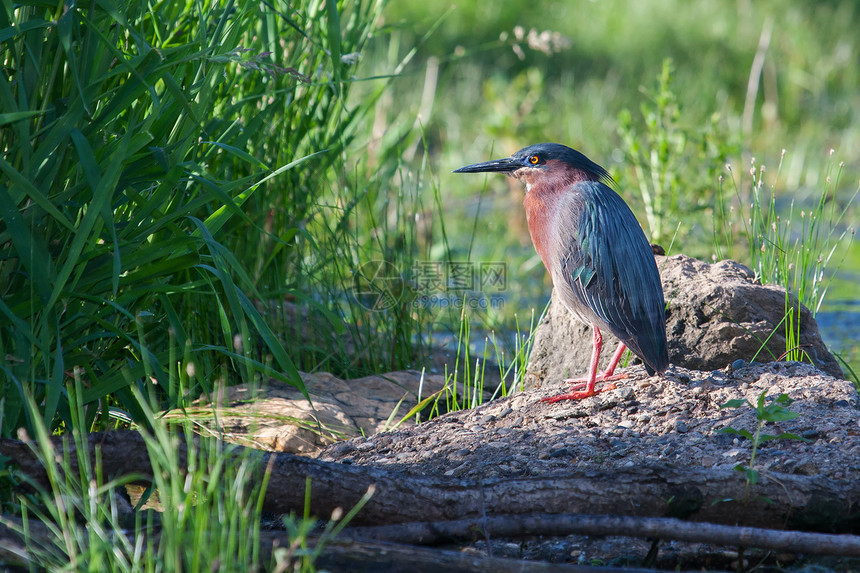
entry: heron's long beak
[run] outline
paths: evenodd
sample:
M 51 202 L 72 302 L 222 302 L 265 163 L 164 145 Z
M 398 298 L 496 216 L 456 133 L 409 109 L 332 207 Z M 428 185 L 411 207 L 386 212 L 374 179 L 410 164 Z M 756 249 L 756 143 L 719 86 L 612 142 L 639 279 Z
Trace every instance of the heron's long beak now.
M 504 158 L 470 165 L 462 167 L 453 171 L 455 173 L 499 172 L 510 173 L 524 166 L 513 158 Z

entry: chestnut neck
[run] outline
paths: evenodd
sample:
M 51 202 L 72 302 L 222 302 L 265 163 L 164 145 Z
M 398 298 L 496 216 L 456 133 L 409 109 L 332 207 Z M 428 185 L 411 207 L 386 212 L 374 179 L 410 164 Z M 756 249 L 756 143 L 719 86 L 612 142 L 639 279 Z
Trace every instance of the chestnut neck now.
M 559 264 L 559 258 L 554 251 L 558 242 L 554 235 L 559 227 L 559 223 L 556 219 L 560 208 L 559 201 L 567 193 L 572 192 L 571 186 L 586 181 L 599 181 L 597 176 L 564 162 L 556 160 L 547 161 L 547 168 L 539 170 L 523 170 L 523 174 L 517 173 L 516 176 L 526 184 L 527 192 L 524 199 L 529 231 L 536 250 L 549 273 L 553 275 L 553 266 Z

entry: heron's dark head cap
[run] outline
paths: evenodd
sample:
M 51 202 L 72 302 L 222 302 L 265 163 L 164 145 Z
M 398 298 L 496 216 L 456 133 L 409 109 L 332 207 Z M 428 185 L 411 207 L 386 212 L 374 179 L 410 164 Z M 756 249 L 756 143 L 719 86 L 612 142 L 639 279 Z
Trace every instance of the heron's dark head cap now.
M 613 180 L 604 168 L 593 162 L 580 152 L 566 146 L 555 143 L 540 143 L 523 148 L 507 158 L 484 162 L 470 165 L 454 170 L 454 173 L 499 172 L 521 177 L 528 176 L 532 177 L 538 176 L 543 172 L 547 173 L 555 169 L 573 169 L 581 171 L 591 179 L 612 184 Z

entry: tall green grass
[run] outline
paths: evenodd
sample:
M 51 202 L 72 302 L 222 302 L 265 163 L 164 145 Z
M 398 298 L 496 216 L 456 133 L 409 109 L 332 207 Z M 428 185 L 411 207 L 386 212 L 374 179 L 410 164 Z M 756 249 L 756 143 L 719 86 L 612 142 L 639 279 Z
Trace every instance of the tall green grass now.
M 312 0 L 298 3 L 199 2 L 131 3 L 98 2 L 55 7 L 36 2 L 3 2 L 0 17 L 3 73 L 0 77 L 0 217 L 0 342 L 4 436 L 22 424 L 33 430 L 22 400 L 27 390 L 33 392 L 44 422 L 53 428 L 72 423 L 64 383 L 77 378 L 84 384 L 85 427 L 113 409 L 140 423 L 146 418 L 130 392 L 131 387 L 159 396 L 163 407 L 176 407 L 220 383 L 274 377 L 302 387 L 295 364 L 310 370 L 318 364 L 344 369 L 343 348 L 283 343 L 288 337 L 270 315 L 286 299 L 315 309 L 315 329 L 342 332 L 339 303 L 313 295 L 354 264 L 335 258 L 356 249 L 360 233 L 350 226 L 361 201 L 378 202 L 362 185 L 368 170 L 346 171 L 348 151 L 377 95 L 350 106 L 356 64 L 379 23 L 383 1 L 336 2 Z M 351 186 L 350 194 L 330 191 Z
M 269 557 L 272 552 L 263 550 L 260 537 L 263 500 L 271 471 L 254 451 L 246 448 L 240 453 L 214 438 L 195 438 L 190 424 L 183 424 L 184 433 L 168 428 L 166 421 L 157 420 L 143 434 L 152 469 L 152 486 L 156 493 L 158 511 L 137 508 L 133 514 L 122 508 L 125 484 L 147 480 L 137 474 L 110 478 L 103 474 L 97 447 L 95 460 L 89 458 L 89 447 L 83 425 L 84 411 L 80 399 L 80 382 L 69 392 L 73 405 L 71 412 L 73 429 L 64 437 L 62 449 L 56 448 L 50 438 L 49 429 L 40 419 L 38 406 L 28 397 L 27 406 L 34 416 L 34 435 L 24 437 L 47 473 L 47 488 L 31 481 L 35 494 L 19 493 L 22 521 L 0 517 L 3 523 L 21 536 L 27 551 L 21 555 L 18 565 L 37 570 L 113 571 L 122 572 L 170 571 L 255 571 L 264 569 L 314 571 L 313 560 L 344 523 L 330 523 L 314 549 L 307 549 L 308 538 L 317 521 L 310 517 L 285 516 L 287 545 Z M 147 397 L 133 388 L 132 392 L 150 417 L 154 416 Z M 178 441 L 184 441 L 185 459 L 180 459 Z M 138 503 L 153 500 L 147 496 Z
M 743 257 L 751 262 L 753 269 L 763 282 L 784 285 L 815 313 L 819 310 L 827 292 L 827 265 L 840 265 L 845 253 L 838 248 L 853 239 L 853 230 L 845 226 L 848 209 L 860 191 L 858 187 L 843 206 L 836 198 L 844 166 L 844 162 L 831 161 L 820 182 L 820 195 L 810 209 L 800 209 L 793 198 L 788 201 L 787 217 L 779 214 L 787 211 L 777 206 L 778 197 L 776 191 L 783 165 L 781 159 L 770 184 L 766 185 L 767 171 L 765 165 L 757 165 L 753 157 L 749 170 L 749 177 L 739 178 L 730 167 L 728 183 L 740 208 L 737 219 L 742 224 L 725 224 L 722 229 L 717 229 L 717 236 L 723 238 L 714 244 L 718 251 L 732 258 L 739 234 L 748 250 Z M 725 198 L 719 197 L 723 211 Z M 835 155 L 831 149 L 830 158 Z
M 389 40 L 388 31 L 379 28 L 384 1 L 338 2 L 309 2 L 296 16 L 295 24 L 308 34 L 284 46 L 284 18 L 269 13 L 271 28 L 263 29 L 261 49 L 294 55 L 290 61 L 306 81 L 291 82 L 281 90 L 269 91 L 262 78 L 249 76 L 239 93 L 247 93 L 244 112 L 253 124 L 248 136 L 262 129 L 267 135 L 262 146 L 248 139 L 255 156 L 274 163 L 286 160 L 289 149 L 326 150 L 316 161 L 308 162 L 249 199 L 247 210 L 257 215 L 257 225 L 237 225 L 226 240 L 232 250 L 254 263 L 254 282 L 264 294 L 266 318 L 290 339 L 290 354 L 299 369 L 310 372 L 323 370 L 347 377 L 418 365 L 422 355 L 419 334 L 426 318 L 413 308 L 409 280 L 413 262 L 422 250 L 416 221 L 425 213 L 422 189 L 432 177 L 426 164 L 410 164 L 402 158 L 407 149 L 420 145 L 420 130 L 412 130 L 412 118 L 388 113 L 391 84 L 417 51 L 415 45 L 402 54 L 394 52 L 375 62 L 367 59 Z M 396 304 L 380 310 L 355 294 L 364 264 L 372 268 L 384 262 L 406 280 L 391 288 Z M 330 71 L 334 48 L 341 53 L 335 71 Z M 328 38 L 339 38 L 339 46 L 332 46 Z
M 799 303 L 805 305 L 815 316 L 822 306 L 835 270 L 841 266 L 854 237 L 854 229 L 845 226 L 848 210 L 860 191 L 859 186 L 843 206 L 836 197 L 845 163 L 833 161 L 834 151 L 830 152 L 831 161 L 820 183 L 820 195 L 810 210 L 798 208 L 794 199 L 789 200 L 787 213 L 777 205 L 778 197 L 776 191 L 786 153 L 784 149 L 782 157 L 770 184 L 766 184 L 767 171 L 764 165 L 757 165 L 755 158 L 751 159 L 748 177 L 727 165 L 727 184 L 733 191 L 733 197 L 724 198 L 722 184 L 718 198 L 721 224 L 715 225 L 714 245 L 718 258 L 739 256 L 750 265 L 759 280 L 765 283 L 781 285 L 786 288 L 784 325 L 786 342 L 786 358 L 790 360 L 808 359 L 799 343 L 801 334 Z M 736 214 L 730 218 L 725 214 L 729 209 Z M 747 251 L 739 254 L 738 247 Z

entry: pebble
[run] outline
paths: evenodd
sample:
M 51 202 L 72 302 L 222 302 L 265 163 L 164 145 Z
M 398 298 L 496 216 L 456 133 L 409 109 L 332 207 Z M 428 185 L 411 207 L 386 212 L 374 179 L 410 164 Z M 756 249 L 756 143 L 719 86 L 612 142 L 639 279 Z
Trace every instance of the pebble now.
M 685 421 L 681 420 L 679 420 L 675 422 L 675 430 L 680 433 L 685 433 L 689 431 L 688 425 L 687 425 Z
M 457 467 L 446 471 L 445 470 L 444 475 L 447 476 L 452 476 L 459 475 L 467 471 L 472 462 L 467 461 Z
M 338 443 L 332 447 L 335 453 L 335 458 L 341 456 L 345 456 L 357 450 L 355 443 L 351 441 L 344 441 Z
M 583 418 L 589 416 L 589 412 L 581 408 L 571 410 L 562 410 L 557 412 L 553 412 L 545 417 L 548 418 L 558 420 L 562 420 L 568 418 Z
M 602 400 L 598 406 L 598 411 L 605 411 L 615 407 L 618 403 L 617 398 L 612 396 L 608 396 Z
M 716 370 L 711 372 L 710 376 L 705 380 L 710 383 L 721 386 L 726 384 L 728 381 L 726 374 L 720 371 Z
M 626 387 L 620 387 L 616 389 L 614 393 L 619 400 L 624 401 L 633 400 L 634 394 L 632 388 L 624 386 Z
M 736 371 L 742 369 L 746 367 L 746 361 L 742 359 L 738 359 L 731 363 L 731 369 L 732 371 Z

